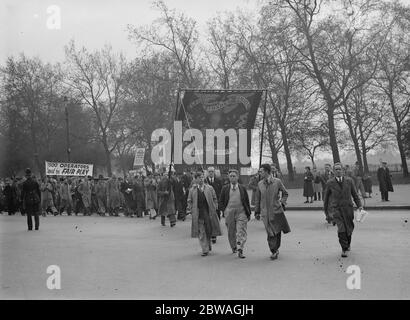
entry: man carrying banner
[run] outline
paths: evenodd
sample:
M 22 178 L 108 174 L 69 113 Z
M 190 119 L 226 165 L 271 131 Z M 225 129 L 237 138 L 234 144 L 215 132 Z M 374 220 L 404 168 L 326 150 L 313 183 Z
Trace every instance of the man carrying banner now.
M 284 213 L 284 208 L 288 197 L 288 193 L 281 180 L 272 176 L 272 170 L 270 164 L 264 164 L 261 166 L 263 179 L 258 183 L 258 190 L 255 202 L 256 207 L 255 210 L 255 214 L 259 214 L 264 224 L 267 235 L 268 246 L 272 254 L 270 258 L 275 261 L 278 258 L 280 245 L 281 245 L 281 233 L 287 233 L 291 231 Z M 279 198 L 279 191 L 283 195 Z
M 245 258 L 243 251 L 245 243 L 247 239 L 247 223 L 250 219 L 251 212 L 248 194 L 246 188 L 242 185 L 238 183 L 239 173 L 236 169 L 230 169 L 229 174 L 230 184 L 226 185 L 222 188 L 219 204 L 219 209 L 225 212 L 225 221 L 228 231 L 228 238 L 233 253 L 238 252 L 238 258 Z

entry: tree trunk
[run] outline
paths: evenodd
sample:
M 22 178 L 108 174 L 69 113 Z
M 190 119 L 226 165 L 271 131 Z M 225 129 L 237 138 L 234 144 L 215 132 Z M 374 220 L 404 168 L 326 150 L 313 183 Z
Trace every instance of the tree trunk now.
M 408 168 L 406 160 L 406 156 L 403 144 L 402 137 L 401 123 L 398 117 L 397 112 L 393 98 L 392 91 L 391 87 L 389 96 L 390 104 L 395 122 L 396 126 L 396 138 L 400 154 L 401 160 L 402 169 L 403 173 L 403 177 L 408 177 L 409 175 Z
M 408 177 L 409 175 L 405 152 L 402 139 L 401 138 L 401 129 L 402 128 L 398 127 L 397 133 L 397 137 L 396 135 L 399 150 L 401 159 L 402 170 L 403 172 L 403 177 Z
M 336 136 L 334 118 L 334 107 L 332 106 L 328 106 L 328 110 L 327 112 L 328 116 L 329 134 L 329 142 L 331 147 L 333 158 L 334 163 L 340 162 L 340 157 L 338 149 L 337 141 Z
M 292 160 L 291 157 L 290 150 L 287 137 L 286 128 L 282 127 L 282 124 L 281 127 L 281 132 L 283 141 L 283 145 L 286 158 L 287 162 L 288 176 L 289 181 L 294 181 L 294 177 Z
M 278 157 L 278 155 L 275 142 L 275 138 L 273 132 L 273 130 L 269 122 L 270 121 L 266 121 L 266 127 L 268 135 L 268 141 L 271 151 L 271 158 L 273 163 L 275 163 L 278 170 L 281 171 L 280 168 Z

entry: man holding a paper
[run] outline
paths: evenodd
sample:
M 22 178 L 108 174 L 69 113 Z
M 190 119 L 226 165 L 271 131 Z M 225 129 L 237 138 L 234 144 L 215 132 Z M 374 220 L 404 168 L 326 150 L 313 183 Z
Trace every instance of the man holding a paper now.
M 326 185 L 324 197 L 324 209 L 326 216 L 330 216 L 337 226 L 339 242 L 342 248 L 342 257 L 347 257 L 350 250 L 351 240 L 354 227 L 354 214 L 352 196 L 359 210 L 363 209 L 360 199 L 359 199 L 355 185 L 351 178 L 343 176 L 343 168 L 341 163 L 336 163 L 334 166 L 335 177 L 331 178 Z

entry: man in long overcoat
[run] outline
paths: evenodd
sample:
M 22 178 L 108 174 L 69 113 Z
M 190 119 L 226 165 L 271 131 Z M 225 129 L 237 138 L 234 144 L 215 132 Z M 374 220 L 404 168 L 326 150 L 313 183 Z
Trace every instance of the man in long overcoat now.
M 281 245 L 281 233 L 290 233 L 290 228 L 284 213 L 284 208 L 286 204 L 288 196 L 288 193 L 281 180 L 272 176 L 271 173 L 271 167 L 268 163 L 261 166 L 263 179 L 258 184 L 258 190 L 256 198 L 256 204 L 255 213 L 259 213 L 264 224 L 267 235 L 267 241 L 272 254 L 270 259 L 274 260 L 278 258 L 280 245 Z M 279 192 L 281 192 L 281 199 L 279 196 Z
M 338 229 L 338 234 L 339 242 L 342 248 L 342 257 L 347 257 L 350 250 L 351 240 L 354 227 L 354 214 L 352 196 L 359 210 L 362 210 L 362 205 L 357 193 L 354 182 L 351 178 L 343 176 L 343 169 L 342 164 L 336 163 L 334 166 L 335 177 L 331 179 L 327 182 L 324 198 L 324 209 L 327 215 L 329 215 L 336 224 Z
M 80 193 L 85 212 L 84 211 L 84 215 L 91 215 L 91 210 L 90 212 L 91 206 L 91 191 L 92 193 L 91 186 L 90 177 L 88 177 L 83 179 L 78 188 L 78 192 Z
M 191 237 L 198 238 L 202 249 L 202 255 L 206 256 L 212 248 L 211 243 L 211 238 L 222 235 L 219 220 L 216 212 L 218 205 L 217 195 L 212 187 L 204 183 L 204 174 L 201 172 L 194 175 L 196 180 L 189 192 L 187 203 L 187 211 L 192 214 Z
M 120 196 L 119 184 L 115 175 L 111 175 L 113 176 L 108 180 L 107 186 L 108 200 L 109 215 L 112 216 L 113 214 L 116 216 L 120 215 L 119 214 L 120 202 L 121 201 Z
M 173 227 L 176 225 L 175 206 L 175 200 L 172 182 L 172 178 L 171 180 L 166 173 L 162 177 L 158 185 L 157 193 L 158 203 L 158 213 L 161 217 L 161 225 L 165 226 L 166 217 L 168 217 L 170 222 L 170 226 Z
M 377 172 L 377 176 L 379 183 L 379 189 L 381 193 L 381 197 L 382 201 L 389 201 L 388 196 L 388 191 L 393 192 L 394 190 L 392 185 L 391 176 L 386 162 L 382 162 L 381 166 L 378 170 Z

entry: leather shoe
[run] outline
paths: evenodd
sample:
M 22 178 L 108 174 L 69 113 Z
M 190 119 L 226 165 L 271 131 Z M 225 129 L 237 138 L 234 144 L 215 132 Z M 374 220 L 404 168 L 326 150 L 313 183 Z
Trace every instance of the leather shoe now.
M 345 258 L 348 257 L 348 252 L 346 251 L 342 251 L 341 257 Z
M 271 260 L 275 260 L 278 259 L 279 252 L 277 250 L 274 254 L 273 252 L 272 255 L 270 257 Z
M 242 249 L 238 249 L 238 258 L 242 258 L 240 259 L 246 258 L 243 254 L 243 250 Z

